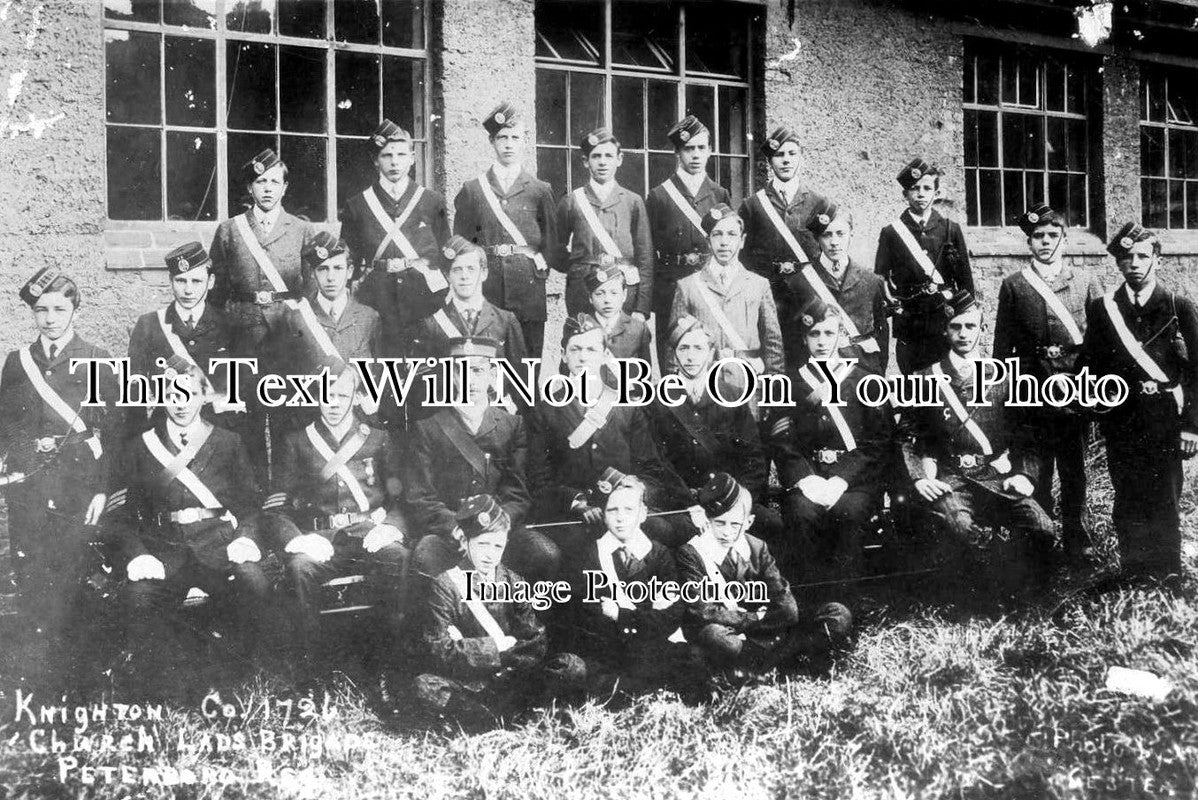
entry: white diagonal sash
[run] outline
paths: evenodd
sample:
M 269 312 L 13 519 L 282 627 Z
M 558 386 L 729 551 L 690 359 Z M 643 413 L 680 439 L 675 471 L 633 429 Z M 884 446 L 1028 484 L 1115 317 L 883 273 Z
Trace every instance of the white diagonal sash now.
M 609 255 L 617 259 L 623 258 L 621 251 L 612 237 L 604 227 L 596 214 L 584 189 L 580 187 L 573 192 L 578 207 L 594 237 Z
M 861 334 L 855 323 L 835 298 L 812 264 L 808 263 L 803 266 L 801 271 L 804 277 L 814 290 L 822 302 L 837 309 L 844 327 L 850 338 L 854 339 L 859 338 Z M 876 340 L 872 336 L 858 343 L 865 352 L 874 353 L 879 352 L 880 348 Z
M 700 216 L 694 208 L 682 195 L 674 184 L 672 179 L 667 179 L 662 185 L 664 190 L 679 210 L 691 223 L 697 230 L 702 235 L 706 238 L 706 234 L 703 230 Z
M 949 382 L 939 382 L 942 396 L 958 420 L 966 429 L 982 449 L 983 454 L 990 456 L 994 454 L 992 444 L 980 426 L 972 418 Z M 932 366 L 932 374 L 939 376 L 946 375 L 940 363 L 938 362 Z
M 386 250 L 389 244 L 394 242 L 405 258 L 410 261 L 418 261 L 421 257 L 401 229 L 412 213 L 425 190 L 423 186 L 417 185 L 411 198 L 397 218 L 391 219 L 379 201 L 372 186 L 367 188 L 362 195 L 368 207 L 384 231 L 385 235 L 376 250 L 371 262 L 378 260 Z M 411 266 L 422 275 L 430 291 L 436 292 L 449 286 L 440 271 L 428 265 L 423 267 Z
M 221 508 L 223 505 L 212 492 L 187 465 L 191 462 L 211 432 L 211 428 L 205 428 L 203 434 L 196 436 L 176 455 L 172 455 L 163 443 L 154 429 L 142 433 L 142 439 L 151 455 L 168 471 L 174 471 L 177 462 L 183 463 L 174 477 L 188 489 L 203 507 L 211 509 Z
M 311 303 L 307 297 L 303 297 L 296 301 L 295 307 L 306 327 L 325 355 L 340 358 L 340 354 L 328 333 L 317 317 Z
M 19 359 L 28 379 L 41 399 L 76 433 L 83 433 L 88 430 L 78 411 L 73 410 L 66 402 L 47 382 L 33 360 L 31 350 L 36 344 L 19 350 Z M 85 441 L 97 461 L 103 453 L 101 443 L 94 433 Z
M 782 218 L 777 212 L 764 189 L 756 192 L 756 197 L 766 216 L 793 254 L 797 262 L 804 265 L 809 263 L 809 259 L 795 236 Z
M 920 246 L 901 218 L 890 225 L 925 274 L 931 279 L 934 284 L 945 285 L 945 280 L 927 254 Z
M 469 576 L 458 567 L 452 567 L 446 572 L 463 597 L 463 602 L 487 635 L 497 645 L 506 635 L 495 619 L 487 609 L 481 600 L 473 599 L 465 599 L 469 595 L 467 583 Z
M 360 484 L 348 467 L 347 463 L 360 449 L 365 441 L 365 437 L 355 434 L 335 453 L 316 430 L 315 422 L 305 428 L 307 437 L 320 456 L 325 459 L 326 465 L 322 472 L 322 478 L 327 479 L 334 473 L 343 481 L 359 507 L 359 511 L 364 513 L 370 511 L 370 504 Z M 331 470 L 331 474 L 326 477 L 325 473 Z
M 1105 294 L 1103 301 L 1104 308 L 1122 345 L 1137 364 L 1151 379 L 1161 383 L 1167 383 L 1169 379 L 1161 367 L 1156 363 L 1130 331 L 1117 307 L 1114 298 L 1117 288 Z M 1185 405 L 1181 386 L 1175 386 L 1171 390 L 1180 414 Z
M 199 366 L 191 355 L 186 349 L 181 339 L 167 322 L 166 317 L 168 307 L 159 309 L 156 314 L 159 323 L 160 329 L 172 351 L 177 356 L 184 359 L 194 366 Z
M 234 217 L 234 223 L 240 234 L 244 243 L 260 269 L 277 292 L 286 292 L 290 290 L 276 267 L 258 240 L 249 223 L 249 211 Z
M 486 172 L 477 178 L 484 198 L 497 220 L 516 245 L 522 247 L 528 247 L 528 241 L 507 213 L 503 210 L 498 198 L 491 187 Z M 531 257 L 539 271 L 548 271 L 548 266 L 542 253 L 535 253 Z
M 723 310 L 719 302 L 704 283 L 702 274 L 696 274 L 693 278 L 700 298 L 720 327 L 734 350 L 741 351 L 749 350 L 745 342 Z
M 857 446 L 854 436 L 840 407 L 824 402 L 823 404 L 839 433 L 843 442 L 845 451 L 855 450 Z M 827 385 L 824 380 L 816 376 L 806 364 L 799 369 L 799 374 L 814 392 L 820 393 Z
M 443 308 L 437 310 L 433 315 L 434 320 L 448 338 L 452 339 L 460 337 L 464 335 L 453 323 Z
M 730 599 L 726 590 L 727 581 L 719 569 L 718 565 L 707 551 L 701 535 L 692 538 L 689 542 L 700 557 L 708 577 L 718 589 L 722 603 L 728 610 L 741 610 L 739 605 Z
M 1083 335 L 1075 319 L 1057 295 L 1031 266 L 1022 269 L 1024 277 L 1031 286 L 1041 297 L 1045 302 L 1048 308 L 1059 320 L 1063 324 L 1070 336 L 1075 346 L 1083 343 Z
M 600 396 L 593 406 L 587 409 L 582 420 L 576 428 L 568 437 L 568 444 L 571 449 L 577 449 L 581 447 L 597 432 L 604 427 L 617 398 L 616 392 L 605 385 Z

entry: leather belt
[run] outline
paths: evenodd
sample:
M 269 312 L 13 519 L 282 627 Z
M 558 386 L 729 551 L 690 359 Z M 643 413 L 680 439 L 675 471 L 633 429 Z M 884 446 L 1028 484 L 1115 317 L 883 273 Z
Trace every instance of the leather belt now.
M 1140 393 L 1144 395 L 1159 395 L 1168 392 L 1177 387 L 1179 383 L 1175 381 L 1169 382 L 1163 382 L 1152 380 L 1143 380 L 1139 382 Z
M 388 258 L 384 259 L 380 259 L 374 262 L 375 269 L 379 269 L 384 270 L 388 273 L 397 273 L 405 271 L 409 269 L 417 269 L 429 267 L 429 261 L 425 258 Z
M 660 263 L 667 265 L 679 267 L 694 268 L 701 266 L 706 258 L 708 254 L 700 252 L 690 252 L 681 254 L 672 254 L 661 257 Z
M 488 246 L 484 248 L 487 254 L 499 257 L 508 257 L 516 255 L 520 255 L 532 258 L 539 253 L 536 249 L 528 245 L 523 246 L 510 243 Z
M 302 293 L 295 291 L 281 291 L 261 290 L 252 292 L 244 291 L 234 292 L 234 299 L 242 302 L 246 302 L 258 305 L 267 305 L 285 300 L 298 299 Z
M 216 518 L 223 516 L 227 511 L 223 508 L 214 509 L 201 507 L 191 507 L 168 512 L 162 512 L 156 516 L 156 522 L 160 525 L 170 523 L 185 525 Z
M 958 469 L 978 469 L 988 466 L 987 458 L 984 454 L 968 453 L 966 454 L 959 454 L 956 456 Z
M 311 518 L 311 526 L 313 530 L 322 530 L 337 531 L 359 523 L 370 522 L 381 524 L 386 517 L 386 511 L 381 507 L 370 512 L 340 512 L 325 516 L 315 516 Z
M 1057 345 L 1053 345 L 1041 346 L 1037 348 L 1037 353 L 1042 357 L 1050 359 L 1060 358 L 1080 351 L 1080 346 L 1071 344 L 1067 345 Z

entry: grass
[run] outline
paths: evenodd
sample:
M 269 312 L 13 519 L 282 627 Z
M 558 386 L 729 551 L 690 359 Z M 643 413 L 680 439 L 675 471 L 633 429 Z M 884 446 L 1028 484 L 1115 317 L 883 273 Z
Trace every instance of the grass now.
M 218 775 L 189 788 L 58 782 L 56 758 L 29 752 L 26 725 L 12 723 L 11 693 L 0 699 L 0 797 L 379 798 L 383 797 L 556 798 L 560 797 L 1081 798 L 1191 797 L 1198 793 L 1198 584 L 1191 576 L 1180 588 L 1117 589 L 1102 593 L 1061 589 L 1039 602 L 1005 613 L 971 614 L 949 607 L 928 607 L 897 596 L 877 605 L 865 622 L 856 648 L 825 677 L 781 677 L 757 686 L 722 691 L 709 703 L 688 705 L 667 694 L 645 696 L 620 705 L 599 703 L 537 710 L 507 727 L 467 734 L 415 728 L 377 717 L 355 685 L 343 680 L 330 690 L 337 717 L 315 722 L 306 730 L 333 744 L 320 756 L 194 753 L 125 757 L 125 764 L 165 763 L 196 769 L 207 763 L 252 777 L 262 757 L 274 773 L 266 782 L 225 781 Z M 1115 694 L 1102 688 L 1111 665 L 1148 670 L 1173 682 L 1175 688 L 1163 702 Z M 156 727 L 166 740 L 258 726 L 207 720 L 194 708 L 173 711 Z M 1109 537 L 1109 487 L 1102 463 L 1092 464 L 1095 533 Z M 1183 515 L 1188 548 L 1198 541 L 1198 465 L 1190 463 Z M 278 699 L 277 686 L 260 678 L 223 692 L 254 703 Z M 359 737 L 347 750 L 336 743 L 347 735 Z

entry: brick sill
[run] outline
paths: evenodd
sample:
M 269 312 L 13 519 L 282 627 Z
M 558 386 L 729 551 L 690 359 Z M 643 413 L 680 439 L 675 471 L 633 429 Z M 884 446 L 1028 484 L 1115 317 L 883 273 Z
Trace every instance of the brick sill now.
M 1017 227 L 967 227 L 965 233 L 971 256 L 978 257 L 1027 257 L 1029 253 L 1026 235 Z M 1065 245 L 1065 256 L 1099 256 L 1106 255 L 1106 245 L 1099 237 L 1086 229 L 1070 229 Z

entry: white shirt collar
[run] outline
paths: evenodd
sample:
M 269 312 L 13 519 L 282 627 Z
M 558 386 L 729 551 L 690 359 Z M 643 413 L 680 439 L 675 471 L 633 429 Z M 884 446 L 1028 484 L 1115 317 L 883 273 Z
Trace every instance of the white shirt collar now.
M 509 189 L 520 173 L 522 168 L 521 164 L 516 163 L 509 166 L 505 166 L 495 162 L 491 168 L 496 179 L 500 185 L 505 191 Z
M 717 566 L 721 563 L 730 551 L 734 551 L 746 562 L 750 561 L 751 551 L 746 537 L 743 533 L 730 547 L 726 547 L 716 540 L 713 534 L 708 531 L 693 538 L 691 542 L 700 552 L 712 559 Z
M 740 271 L 741 265 L 738 258 L 726 265 L 720 265 L 714 256 L 709 256 L 708 261 L 707 268 L 711 270 L 714 275 L 718 277 L 726 275 L 727 282 L 731 282 L 732 278 Z
M 775 174 L 771 174 L 770 182 L 778 192 L 788 203 L 792 201 L 799 188 L 799 180 L 797 174 L 788 181 L 784 181 L 779 178 Z
M 848 258 L 838 264 L 831 259 L 826 254 L 820 253 L 820 263 L 832 276 L 837 278 L 842 277 L 847 268 L 848 262 Z
M 61 354 L 65 348 L 73 339 L 75 335 L 73 327 L 57 340 L 51 340 L 44 336 L 39 334 L 39 338 L 45 355 L 49 360 L 49 349 L 52 344 L 56 346 L 56 355 Z
M 379 182 L 383 190 L 394 199 L 398 201 L 407 190 L 410 179 L 406 175 L 399 181 L 394 183 L 384 178 L 380 177 Z
M 596 541 L 597 550 L 601 553 L 611 554 L 621 547 L 625 547 L 632 556 L 642 560 L 652 551 L 652 543 L 646 535 L 639 528 L 631 534 L 626 542 L 621 542 L 612 532 L 608 531 Z
M 467 405 L 457 405 L 453 406 L 463 423 L 472 434 L 476 434 L 481 426 L 482 419 L 488 407 L 487 405 L 479 405 L 469 404 Z
M 604 330 L 608 333 L 612 331 L 619 320 L 620 316 L 620 312 L 618 312 L 609 318 L 602 317 L 598 313 L 594 314 L 595 319 L 600 323 Z
M 330 426 L 322 419 L 321 423 L 332 436 L 335 442 L 339 443 L 343 441 L 353 428 L 355 423 L 355 418 L 353 413 L 349 413 L 343 419 L 339 425 L 334 428 Z
M 707 389 L 706 371 L 700 373 L 693 378 L 688 377 L 678 369 L 678 374 L 682 381 L 688 397 L 692 402 L 697 404 L 703 397 L 706 393 Z
M 259 225 L 265 230 L 271 230 L 277 221 L 282 211 L 282 207 L 279 203 L 271 211 L 267 212 L 262 211 L 256 204 L 253 208 L 253 213 Z
M 1032 267 L 1041 278 L 1047 283 L 1051 284 L 1060 274 L 1063 269 L 1064 263 L 1062 259 L 1059 258 L 1049 265 L 1032 259 Z
M 598 199 L 605 202 L 614 190 L 617 184 L 614 180 L 606 184 L 601 185 L 591 178 L 588 182 L 590 187 Z
M 455 295 L 451 295 L 450 302 L 453 307 L 460 315 L 466 310 L 472 310 L 479 313 L 482 309 L 483 305 L 485 299 L 483 295 L 479 294 L 469 300 L 462 300 Z
M 192 309 L 184 309 L 177 301 L 173 302 L 174 309 L 176 314 L 182 322 L 190 317 L 194 325 L 198 322 L 203 315 L 206 307 L 206 299 L 199 301 Z
M 675 171 L 679 179 L 688 190 L 692 197 L 697 197 L 700 189 L 707 176 L 705 172 L 701 172 L 697 174 L 690 174 L 680 167 Z
M 1141 306 L 1145 305 L 1155 289 L 1156 281 L 1152 281 L 1142 286 L 1138 292 L 1133 291 L 1129 284 L 1124 284 L 1129 300 L 1134 304 L 1138 302 Z
M 974 367 L 972 366 L 975 359 L 966 358 L 959 355 L 954 351 L 950 349 L 948 355 L 950 363 L 958 375 L 963 377 L 967 375 L 972 375 Z
M 177 448 L 182 449 L 184 445 L 181 440 L 181 435 L 186 434 L 190 443 L 198 435 L 204 424 L 203 420 L 198 414 L 189 425 L 185 427 L 179 425 L 172 420 L 168 418 L 166 425 L 167 433 L 172 442 Z
M 333 300 L 327 299 L 323 294 L 317 291 L 317 300 L 320 306 L 328 316 L 334 319 L 339 319 L 347 306 L 348 302 L 348 293 L 343 292 Z
M 920 223 L 926 226 L 930 220 L 933 209 L 930 205 L 923 215 L 918 215 L 908 207 L 907 212 L 913 221 Z

